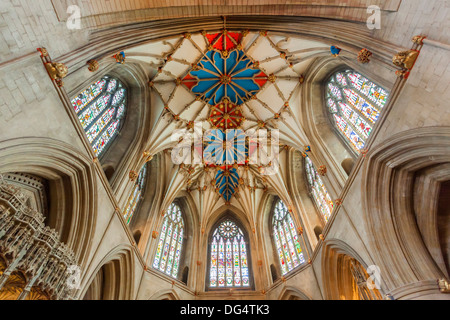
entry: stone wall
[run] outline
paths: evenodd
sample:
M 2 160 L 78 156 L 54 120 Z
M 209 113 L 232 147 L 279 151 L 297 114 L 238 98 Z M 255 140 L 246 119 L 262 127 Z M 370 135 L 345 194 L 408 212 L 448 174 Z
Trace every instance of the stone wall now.
M 383 10 L 381 30 L 372 31 L 373 37 L 394 47 L 410 48 L 410 37 L 422 33 L 443 45 L 426 44 L 398 102 L 395 104 L 374 140 L 374 145 L 382 145 L 386 139 L 397 133 L 421 127 L 450 126 L 450 109 L 447 105 L 450 98 L 449 23 L 448 18 L 449 4 L 446 0 L 425 1 L 417 0 L 399 1 L 345 1 L 346 6 L 337 6 L 335 2 L 317 0 L 313 6 L 290 5 L 285 1 L 266 1 L 266 5 L 252 6 L 237 0 L 231 5 L 226 1 L 220 1 L 214 6 L 192 6 L 192 1 L 184 1 L 173 7 L 131 7 L 131 2 L 109 1 L 107 6 L 99 6 L 97 1 L 74 1 L 89 13 L 81 20 L 87 25 L 80 30 L 69 30 L 66 26 L 62 2 L 46 0 L 29 1 L 21 0 L 7 0 L 0 3 L 0 143 L 28 137 L 54 140 L 72 147 L 76 151 L 74 157 L 92 160 L 92 156 L 66 107 L 61 101 L 61 93 L 49 79 L 36 48 L 46 46 L 53 58 L 69 54 L 88 44 L 90 31 L 98 27 L 110 26 L 114 23 L 146 21 L 151 19 L 246 14 L 318 16 L 360 22 L 365 22 L 367 15 L 365 8 L 367 4 L 379 3 Z M 95 196 L 90 200 L 95 202 L 96 218 L 91 244 L 92 251 L 87 252 L 83 266 L 82 289 L 77 297 L 81 298 L 95 275 L 104 264 L 126 252 L 129 267 L 133 274 L 125 297 L 143 299 L 156 298 L 169 293 L 181 299 L 225 298 L 221 295 L 209 296 L 200 294 L 197 298 L 193 290 L 177 282 L 173 289 L 171 280 L 144 269 L 151 257 L 146 262 L 133 242 L 132 235 L 120 217 L 116 198 L 126 198 L 128 180 L 124 178 L 116 189 L 122 192 L 114 195 L 100 166 L 92 161 L 89 173 L 95 181 Z M 368 246 L 370 242 L 362 215 L 362 172 L 357 172 L 345 188 L 337 179 L 331 185 L 337 195 L 347 187 L 348 191 L 342 207 L 328 229 L 325 240 L 338 239 L 345 242 L 359 254 L 366 264 L 376 263 Z M 257 298 L 278 299 L 289 287 L 300 288 L 308 298 L 323 299 L 322 251 L 323 246 L 320 242 L 312 256 L 312 265 L 291 277 L 284 283 L 276 283 L 264 297 L 259 293 L 238 298 Z M 383 77 L 389 83 L 395 82 L 395 75 L 384 69 Z M 355 33 L 354 45 L 360 43 Z M 394 50 L 385 55 L 395 55 Z

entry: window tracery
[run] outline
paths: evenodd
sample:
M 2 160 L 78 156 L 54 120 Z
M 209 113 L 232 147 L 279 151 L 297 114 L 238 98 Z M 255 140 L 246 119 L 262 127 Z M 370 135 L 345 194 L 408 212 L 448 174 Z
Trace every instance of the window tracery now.
M 154 260 L 153 264 L 153 268 L 161 271 L 174 278 L 177 278 L 182 250 L 184 233 L 184 222 L 182 212 L 178 204 L 172 203 L 166 211 Z
M 209 286 L 212 288 L 250 287 L 250 280 L 247 247 L 245 236 L 241 229 L 231 220 L 227 219 L 220 223 L 218 227 L 214 230 L 210 245 L 210 261 Z
M 372 82 L 362 75 L 354 71 L 347 70 L 338 72 L 331 76 L 326 87 L 326 104 L 333 123 L 343 137 L 355 152 L 359 153 L 363 148 L 372 130 L 374 125 L 378 119 L 382 110 L 386 103 L 389 95 L 387 91 Z
M 127 101 L 126 100 L 126 89 L 119 80 L 108 76 L 104 76 L 72 99 L 72 104 L 81 124 L 94 151 L 97 156 L 101 155 L 106 148 L 117 135 L 122 125 L 125 114 Z
M 282 275 L 284 275 L 298 267 L 302 264 L 306 262 L 303 254 L 299 236 L 295 227 L 295 225 L 290 213 L 283 201 L 278 200 L 274 208 L 272 220 L 272 227 L 274 240 L 277 250 L 278 257 L 280 262 Z

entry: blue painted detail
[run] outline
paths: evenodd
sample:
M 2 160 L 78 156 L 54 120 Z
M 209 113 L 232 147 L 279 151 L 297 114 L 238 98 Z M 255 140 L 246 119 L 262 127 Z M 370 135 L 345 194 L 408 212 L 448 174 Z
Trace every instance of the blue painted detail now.
M 236 169 L 235 170 L 234 168 L 227 171 L 223 170 L 219 170 L 216 175 L 216 186 L 219 190 L 219 193 L 223 196 L 226 201 L 230 201 L 231 197 L 235 192 L 236 187 L 238 186 L 239 176 Z M 225 173 L 228 172 L 228 175 Z
M 342 49 L 339 48 L 335 46 L 331 46 L 330 49 L 330 50 L 332 54 L 332 55 L 337 56 L 339 55 Z
M 237 170 L 230 166 L 236 163 L 239 164 L 245 164 L 245 160 L 248 153 L 248 147 L 245 142 L 246 135 L 243 130 L 235 129 L 230 129 L 225 133 L 219 129 L 215 129 L 206 134 L 206 140 L 207 144 L 204 150 L 204 160 L 206 165 L 211 165 L 220 166 L 223 168 L 228 168 L 229 175 L 227 177 L 225 173 L 228 169 L 220 169 L 216 175 L 216 187 L 219 188 L 219 193 L 223 196 L 226 201 L 230 201 L 231 196 L 235 193 L 236 186 L 238 185 L 239 176 Z M 226 143 L 224 149 L 224 142 Z
M 221 53 L 217 51 L 212 50 L 207 52 L 198 64 L 203 70 L 191 71 L 190 75 L 197 79 L 198 83 L 192 88 L 192 92 L 196 95 L 202 97 L 204 101 L 211 105 L 215 105 L 221 102 L 224 97 L 228 97 L 233 104 L 239 105 L 247 101 L 260 90 L 259 85 L 254 81 L 254 77 L 260 74 L 261 70 L 253 67 L 253 63 L 249 57 L 241 50 L 234 50 L 230 52 L 227 58 L 223 58 Z M 221 76 L 226 75 L 231 77 L 230 83 L 220 83 Z
M 219 129 L 209 131 L 211 132 L 205 134 L 205 141 L 207 144 L 204 150 L 204 160 L 206 165 L 213 165 L 217 166 L 232 165 L 236 163 L 241 165 L 245 164 L 245 159 L 248 152 L 248 147 L 246 146 L 245 139 L 246 136 L 243 130 L 235 129 L 228 129 L 226 133 Z M 224 142 L 226 143 L 224 149 Z

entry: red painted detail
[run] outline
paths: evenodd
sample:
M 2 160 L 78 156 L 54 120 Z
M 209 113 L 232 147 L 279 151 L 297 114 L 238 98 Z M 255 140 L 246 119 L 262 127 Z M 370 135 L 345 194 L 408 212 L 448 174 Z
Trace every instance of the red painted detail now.
M 214 107 L 211 111 L 209 117 L 211 122 L 220 130 L 232 129 L 236 129 L 242 122 L 243 115 L 241 110 L 238 110 L 236 106 L 230 103 L 226 104 L 220 103 Z M 224 113 L 227 113 L 229 116 L 228 120 L 224 118 Z M 223 105 L 223 108 L 220 108 L 220 105 Z M 216 111 L 220 109 L 220 112 Z M 215 115 L 214 112 L 218 112 Z M 223 124 L 223 126 L 220 125 Z
M 184 85 L 190 89 L 191 90 L 196 84 L 197 86 L 198 81 L 194 77 L 189 74 L 183 78 L 182 83 Z M 194 81 L 185 81 L 187 80 L 196 80 Z
M 254 153 L 257 149 L 257 146 L 255 142 L 250 141 L 249 143 L 248 154 L 249 157 L 254 154 Z
M 213 48 L 220 51 L 226 50 L 228 51 L 232 50 L 236 48 L 236 44 L 230 39 L 234 39 L 236 43 L 240 43 L 241 37 L 242 39 L 242 34 L 240 33 L 227 32 L 226 36 L 225 34 L 224 36 L 222 32 L 220 33 L 210 34 L 206 34 L 206 36 L 210 44 L 214 43 Z
M 214 34 L 206 34 L 206 36 L 210 44 L 212 44 L 216 38 L 220 35 L 222 34 L 220 33 L 216 33 Z
M 231 50 L 236 48 L 236 44 L 230 39 L 234 39 L 236 43 L 238 43 L 240 42 L 241 34 L 239 33 L 233 33 L 229 32 L 227 33 L 226 42 L 226 47 L 225 45 L 226 50 Z
M 254 80 L 260 87 L 260 88 L 266 83 L 268 79 L 267 75 L 263 72 L 262 71 L 257 75 L 255 76 Z
M 222 51 L 224 46 L 224 39 L 223 35 L 220 35 L 219 39 L 216 42 L 213 46 L 213 48 L 217 50 Z

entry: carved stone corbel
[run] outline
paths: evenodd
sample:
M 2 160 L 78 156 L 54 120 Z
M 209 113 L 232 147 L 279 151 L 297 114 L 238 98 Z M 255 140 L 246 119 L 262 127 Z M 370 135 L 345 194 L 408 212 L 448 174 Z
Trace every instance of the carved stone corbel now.
M 393 57 L 393 63 L 394 65 L 403 69 L 411 70 L 413 67 L 418 57 L 419 53 L 419 51 L 413 50 L 408 50 L 406 51 L 402 51 L 397 54 Z
M 438 283 L 441 293 L 450 293 L 450 284 L 447 279 L 440 279 L 439 278 Z

